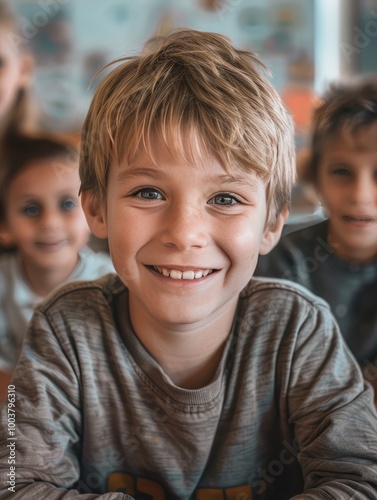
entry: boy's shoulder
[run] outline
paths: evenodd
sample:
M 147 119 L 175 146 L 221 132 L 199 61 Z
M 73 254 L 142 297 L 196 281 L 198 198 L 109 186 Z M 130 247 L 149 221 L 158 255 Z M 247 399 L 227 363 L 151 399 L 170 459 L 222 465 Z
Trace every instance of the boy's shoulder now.
M 240 300 L 252 304 L 254 308 L 265 310 L 267 315 L 271 308 L 275 310 L 281 308 L 287 309 L 292 308 L 304 308 L 309 307 L 329 309 L 329 305 L 325 300 L 311 292 L 305 287 L 295 282 L 286 279 L 262 277 L 253 277 L 253 278 L 243 290 L 240 295 Z
M 100 302 L 110 304 L 115 296 L 124 291 L 125 287 L 118 277 L 115 273 L 109 273 L 93 280 L 84 280 L 72 281 L 60 286 L 48 295 L 40 304 L 37 309 L 45 313 L 49 313 L 53 310 L 58 310 L 64 307 L 68 308 L 75 305 L 92 304 L 94 306 Z M 71 311 L 77 311 L 81 308 L 76 308 Z
M 262 342 L 272 352 L 280 345 L 290 346 L 290 349 L 315 335 L 317 339 L 315 343 L 327 343 L 338 329 L 328 304 L 321 298 L 312 293 L 304 287 L 291 281 L 281 279 L 258 277 L 251 280 L 241 293 L 236 318 L 240 338 L 245 338 L 245 342 Z

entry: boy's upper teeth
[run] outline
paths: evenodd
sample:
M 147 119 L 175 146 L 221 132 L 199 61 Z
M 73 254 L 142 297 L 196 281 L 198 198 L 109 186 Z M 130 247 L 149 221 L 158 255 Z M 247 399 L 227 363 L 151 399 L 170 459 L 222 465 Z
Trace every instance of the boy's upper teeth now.
M 157 266 L 153 266 L 159 273 L 165 275 L 163 276 L 169 277 L 173 279 L 185 279 L 189 280 L 198 279 L 206 276 L 214 270 L 209 269 L 193 270 L 188 270 L 182 271 L 173 269 L 169 269 Z

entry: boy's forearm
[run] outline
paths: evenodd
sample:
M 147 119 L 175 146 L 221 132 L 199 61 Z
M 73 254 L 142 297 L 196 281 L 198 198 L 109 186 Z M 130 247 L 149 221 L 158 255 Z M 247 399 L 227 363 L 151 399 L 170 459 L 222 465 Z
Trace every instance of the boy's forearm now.
M 347 500 L 377 500 L 377 493 L 374 487 L 365 483 L 365 485 L 359 482 L 354 482 L 347 480 L 343 481 L 331 482 L 325 484 L 321 487 L 308 490 L 300 494 L 290 498 L 290 500 Z
M 344 342 L 332 317 L 326 314 L 326 307 L 321 307 L 316 314 L 309 315 L 297 338 L 292 370 L 289 370 L 288 411 L 287 418 L 294 427 L 299 451 L 297 456 L 302 469 L 306 490 L 293 498 L 298 499 L 331 499 L 348 500 L 352 498 L 363 499 L 377 499 L 377 461 L 376 414 L 371 404 L 372 394 L 370 385 L 364 383 L 361 371 Z M 281 408 L 283 413 L 287 401 L 284 396 Z M 315 344 L 320 344 L 323 348 L 315 350 Z
M 301 446 L 298 454 L 307 489 L 293 498 L 299 500 L 335 499 L 340 500 L 356 499 L 361 500 L 377 500 L 377 465 L 375 452 L 376 441 L 372 428 L 364 425 L 362 421 L 351 421 L 347 417 L 348 412 L 356 415 L 362 412 L 362 408 L 368 407 L 371 398 L 370 389 L 367 385 L 364 391 L 342 408 L 336 409 L 324 417 L 317 430 Z M 354 449 L 347 449 L 347 436 L 352 436 L 357 444 Z M 300 424 L 305 427 L 305 421 Z
M 134 500 L 131 496 L 119 492 L 95 493 L 81 493 L 73 487 L 80 478 L 76 469 L 77 462 L 66 449 L 66 442 L 63 437 L 65 430 L 73 441 L 78 423 L 73 410 L 79 403 L 75 398 L 74 374 L 68 362 L 64 364 L 65 356 L 59 350 L 60 346 L 49 337 L 43 321 L 40 321 L 36 329 L 40 335 L 40 348 L 51 356 L 46 363 L 46 368 L 41 375 L 31 361 L 21 361 L 22 367 L 16 371 L 13 381 L 14 387 L 12 409 L 12 414 L 7 413 L 7 406 L 1 407 L 2 419 L 0 446 L 0 500 L 17 500 L 21 499 L 38 500 L 45 498 L 52 500 Z M 11 375 L 0 371 L 0 379 L 3 383 L 4 396 L 6 396 Z M 60 418 L 53 417 L 53 412 L 57 415 L 69 415 L 70 429 L 63 418 L 59 427 Z M 57 390 L 53 396 L 55 404 L 49 399 L 49 387 L 55 383 Z M 28 414 L 34 416 L 38 413 L 38 427 L 34 426 Z M 52 465 L 59 456 L 65 456 L 54 469 Z M 7 428 L 7 418 L 12 415 L 12 426 Z M 15 438 L 13 450 L 8 446 L 12 443 L 11 435 Z M 60 369 L 64 376 L 58 374 L 59 358 L 61 364 Z M 39 359 L 39 350 L 34 356 Z M 58 483 L 61 487 L 53 486 Z
M 75 490 L 67 490 L 45 483 L 33 482 L 33 484 L 28 484 L 24 486 L 19 486 L 14 489 L 5 488 L 0 490 L 0 499 L 5 500 L 9 499 L 16 500 L 23 500 L 26 498 L 29 500 L 39 500 L 42 498 L 47 498 L 50 500 L 133 500 L 133 498 L 126 494 L 113 492 L 102 494 L 82 494 Z
M 376 499 L 377 497 L 372 486 L 366 490 L 361 490 L 358 482 L 350 490 L 347 485 L 345 489 L 341 485 L 333 486 L 330 482 L 328 485 L 324 485 L 323 488 L 316 488 L 304 491 L 305 492 L 290 498 L 290 500 L 319 500 L 317 499 L 326 500 L 369 500 Z

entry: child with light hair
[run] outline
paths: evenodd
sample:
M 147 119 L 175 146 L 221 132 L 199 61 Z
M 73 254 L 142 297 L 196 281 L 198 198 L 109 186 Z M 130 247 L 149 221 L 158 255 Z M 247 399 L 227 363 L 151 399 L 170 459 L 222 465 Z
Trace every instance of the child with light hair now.
M 295 173 L 293 130 L 290 118 L 254 54 L 235 48 L 225 36 L 182 28 L 161 39 L 154 51 L 125 59 L 103 79 L 96 91 L 83 128 L 80 166 L 82 203 L 90 227 L 97 237 L 107 237 L 116 274 L 96 281 L 66 285 L 36 309 L 10 391 L 10 405 L 17 397 L 16 470 L 7 484 L 9 436 L 4 424 L 1 436 L 2 498 L 98 499 L 252 499 L 377 498 L 377 419 L 371 391 L 349 351 L 325 302 L 293 283 L 252 278 L 259 254 L 269 252 L 281 235 Z

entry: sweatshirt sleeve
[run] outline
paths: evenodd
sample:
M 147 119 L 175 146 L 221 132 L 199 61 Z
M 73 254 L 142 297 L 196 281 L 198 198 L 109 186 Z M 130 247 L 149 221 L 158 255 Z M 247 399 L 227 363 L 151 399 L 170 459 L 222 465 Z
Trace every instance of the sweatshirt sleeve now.
M 41 310 L 37 310 L 32 320 L 23 352 L 11 384 L 7 402 L 1 409 L 2 423 L 0 433 L 0 499 L 17 499 L 39 500 L 44 497 L 53 500 L 91 500 L 95 499 L 108 500 L 128 500 L 132 497 L 122 493 L 107 493 L 103 494 L 81 493 L 76 489 L 80 483 L 80 441 L 82 433 L 80 385 L 77 367 L 69 350 L 69 334 L 65 342 L 54 334 L 53 329 Z
M 7 290 L 8 281 L 6 276 L 3 271 L 4 263 L 0 267 L 0 371 L 11 373 L 16 363 L 17 344 L 15 337 L 10 330 L 9 320 L 7 317 L 6 311 L 7 307 L 6 302 L 7 292 L 9 295 L 9 290 Z
M 360 369 L 342 338 L 335 322 L 326 305 L 321 302 L 317 307 L 312 307 L 302 321 L 292 354 L 291 360 L 292 366 L 287 372 L 287 378 L 282 382 L 284 398 L 281 407 L 290 426 L 292 426 L 299 451 L 298 458 L 303 472 L 304 482 L 304 492 L 295 498 L 303 500 L 326 499 L 347 500 L 351 498 L 368 500 L 377 499 L 377 415 L 372 400 L 372 390 L 368 383 L 364 382 Z

